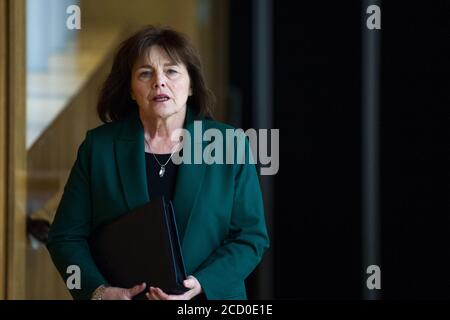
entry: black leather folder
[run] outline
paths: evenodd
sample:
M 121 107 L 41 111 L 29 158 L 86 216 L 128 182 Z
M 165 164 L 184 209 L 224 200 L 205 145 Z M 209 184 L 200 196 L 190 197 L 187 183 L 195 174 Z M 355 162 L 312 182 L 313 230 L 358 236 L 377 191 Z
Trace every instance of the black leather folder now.
M 172 203 L 161 197 L 156 198 L 142 206 L 134 209 L 110 223 L 95 230 L 90 238 L 89 243 L 92 256 L 100 271 L 110 285 L 125 288 L 130 288 L 143 282 L 147 284 L 146 290 L 135 298 L 138 299 L 145 299 L 145 293 L 152 286 L 161 288 L 164 292 L 172 294 L 180 294 L 189 290 L 181 283 L 186 279 L 186 275 Z

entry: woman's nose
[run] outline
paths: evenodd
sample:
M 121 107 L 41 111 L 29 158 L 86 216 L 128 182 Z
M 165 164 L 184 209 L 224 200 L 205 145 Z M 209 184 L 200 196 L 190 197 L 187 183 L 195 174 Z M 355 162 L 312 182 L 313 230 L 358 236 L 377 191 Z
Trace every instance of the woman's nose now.
M 159 75 L 156 75 L 155 78 L 155 82 L 154 80 L 153 86 L 155 89 L 159 87 L 165 87 L 165 85 L 163 77 Z
M 165 84 L 162 82 L 156 82 L 155 81 L 154 86 L 155 89 L 159 87 L 165 87 Z

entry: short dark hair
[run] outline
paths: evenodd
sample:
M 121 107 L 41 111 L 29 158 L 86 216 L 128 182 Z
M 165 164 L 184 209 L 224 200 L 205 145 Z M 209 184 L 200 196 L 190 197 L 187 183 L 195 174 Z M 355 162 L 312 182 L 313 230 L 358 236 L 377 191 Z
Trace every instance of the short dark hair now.
M 193 110 L 197 116 L 203 116 L 212 118 L 212 110 L 215 100 L 213 93 L 207 88 L 204 78 L 200 57 L 197 51 L 187 36 L 170 28 L 148 25 L 135 33 L 121 44 L 114 58 L 111 70 L 101 90 L 97 106 L 97 112 L 99 117 L 104 123 L 116 121 L 126 118 L 128 115 L 137 110 L 137 104 L 131 97 L 131 89 L 130 85 L 132 69 L 137 60 L 147 52 L 150 47 L 157 45 L 164 49 L 173 61 L 184 63 L 190 76 L 192 90 L 192 94 L 188 99 L 187 103 Z

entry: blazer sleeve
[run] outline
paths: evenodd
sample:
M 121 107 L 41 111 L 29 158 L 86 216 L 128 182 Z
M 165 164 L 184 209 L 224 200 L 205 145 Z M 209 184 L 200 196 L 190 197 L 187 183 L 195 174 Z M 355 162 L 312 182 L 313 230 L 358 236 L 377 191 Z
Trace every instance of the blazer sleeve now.
M 221 299 L 232 299 L 238 297 L 246 297 L 244 281 L 255 268 L 262 258 L 263 254 L 269 247 L 269 239 L 266 227 L 262 196 L 255 165 L 250 163 L 236 165 L 234 200 L 228 237 L 199 268 L 194 274 L 202 286 L 203 291 L 208 299 L 212 300 Z M 246 151 L 249 144 L 246 138 Z
M 99 286 L 108 283 L 100 273 L 93 260 L 90 252 L 87 240 L 91 232 L 92 211 L 91 202 L 90 163 L 91 138 L 88 131 L 85 139 L 79 148 L 76 160 L 72 168 L 53 222 L 50 229 L 47 245 L 48 250 L 54 263 L 65 283 L 72 273 L 67 270 L 69 266 L 74 265 L 79 267 L 80 273 L 80 282 L 81 288 L 76 288 L 69 290 L 74 299 L 89 299 L 93 291 Z

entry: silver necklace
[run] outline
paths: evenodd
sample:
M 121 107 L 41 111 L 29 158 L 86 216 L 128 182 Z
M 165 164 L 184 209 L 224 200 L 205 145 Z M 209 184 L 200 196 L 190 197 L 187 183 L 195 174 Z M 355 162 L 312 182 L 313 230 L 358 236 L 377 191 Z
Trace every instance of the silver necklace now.
M 151 151 L 150 145 L 144 137 L 144 140 L 148 147 L 150 152 L 153 156 L 160 167 L 159 173 L 158 173 L 161 178 L 164 176 L 165 172 L 165 167 L 167 164 L 169 162 L 176 151 L 177 148 L 176 148 L 179 144 L 181 142 L 178 142 L 174 149 L 174 150 L 171 154 L 168 160 L 163 164 L 161 164 L 153 152 L 152 154 Z

